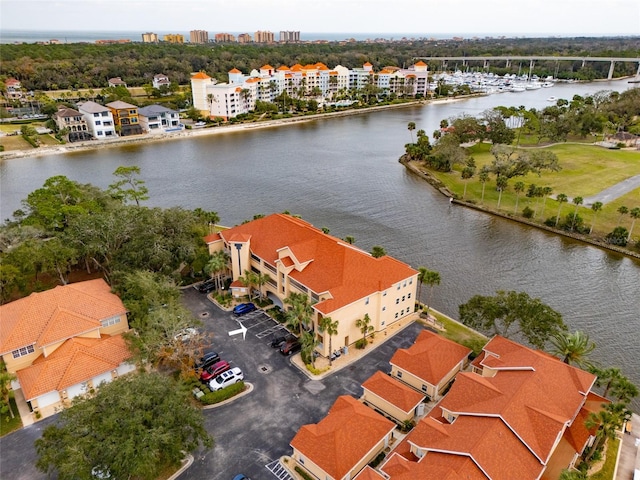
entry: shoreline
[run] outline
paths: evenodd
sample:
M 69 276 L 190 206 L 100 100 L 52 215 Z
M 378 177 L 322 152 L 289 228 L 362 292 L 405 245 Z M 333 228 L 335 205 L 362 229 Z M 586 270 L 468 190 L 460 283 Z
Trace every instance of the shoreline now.
M 16 150 L 4 152 L 0 152 L 0 161 L 24 158 L 63 154 L 131 145 L 138 145 L 146 143 L 186 139 L 197 137 L 235 133 L 250 130 L 272 128 L 310 122 L 322 119 L 358 115 L 383 110 L 431 104 L 451 103 L 480 95 L 475 94 L 458 97 L 432 100 L 422 99 L 396 104 L 357 108 L 334 112 L 327 112 L 282 119 L 251 122 L 198 129 L 184 130 L 178 133 L 152 134 L 139 135 L 128 137 L 121 137 L 111 140 L 97 140 L 36 148 L 29 150 Z
M 547 232 L 565 237 L 603 249 L 618 253 L 635 260 L 640 260 L 640 254 L 617 246 L 608 244 L 599 240 L 577 233 L 569 232 L 538 223 L 503 212 L 497 211 L 484 206 L 462 200 L 456 199 L 454 194 L 442 183 L 428 172 L 420 170 L 409 162 L 405 161 L 403 156 L 398 160 L 408 171 L 424 180 L 442 194 L 450 199 L 451 203 L 456 204 L 518 223 L 539 229 Z

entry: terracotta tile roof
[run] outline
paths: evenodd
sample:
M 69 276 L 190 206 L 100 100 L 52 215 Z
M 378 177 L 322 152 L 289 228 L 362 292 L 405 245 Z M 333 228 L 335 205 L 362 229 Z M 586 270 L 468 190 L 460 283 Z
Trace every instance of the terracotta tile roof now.
M 212 78 L 203 72 L 198 72 L 198 73 L 191 76 L 192 79 L 199 79 L 206 80 Z
M 21 82 L 18 80 L 12 77 L 6 80 L 5 83 L 7 86 L 11 86 L 20 85 Z
M 289 69 L 292 71 L 298 71 L 302 70 L 302 66 L 299 64 L 295 64 Z
M 240 87 L 236 87 L 235 92 L 239 92 L 238 93 L 242 91 L 242 88 Z
M 415 63 L 415 66 L 427 66 L 427 64 L 422 61 L 417 61 L 419 62 Z
M 442 453 L 434 452 L 430 452 L 419 461 L 417 458 L 413 461 L 408 460 L 402 456 L 394 453 L 389 458 L 389 460 L 380 467 L 381 471 L 389 476 L 390 480 L 458 480 L 462 479 L 467 480 L 487 480 L 487 477 L 469 457 L 457 455 L 449 455 Z
M 406 438 L 407 442 L 427 451 L 446 452 L 447 456 L 441 459 L 441 467 L 455 461 L 458 456 L 470 457 L 474 462 L 491 479 L 513 479 L 513 472 L 518 472 L 518 478 L 527 479 L 537 479 L 543 470 L 543 464 L 534 456 L 501 419 L 493 417 L 469 416 L 460 416 L 452 424 L 442 423 L 431 417 L 424 417 Z M 420 463 L 430 464 L 430 452 Z
M 286 75 L 285 73 L 285 78 L 292 78 L 292 74 L 288 73 Z
M 302 426 L 291 442 L 291 446 L 325 471 L 330 476 L 337 479 L 341 479 L 374 448 L 374 446 L 394 430 L 395 424 L 350 396 L 340 396 L 330 409 L 326 417 L 316 424 Z
M 288 71 L 289 69 L 289 67 L 284 65 L 282 65 L 276 69 L 278 70 L 276 71 Z
M 414 375 L 432 385 L 438 385 L 456 365 L 467 358 L 472 350 L 427 330 L 422 330 L 418 336 L 414 344 L 407 349 L 398 349 L 389 362 L 395 366 Z
M 267 64 L 263 66 L 259 69 L 262 70 L 272 70 L 275 68 L 268 64 Z
M 404 412 L 408 413 L 415 409 L 422 401 L 426 397 L 419 393 L 381 371 L 377 371 L 368 379 L 362 384 L 363 388 L 382 398 L 400 409 Z
M 206 244 L 212 243 L 221 239 L 221 237 L 219 233 L 213 233 L 204 237 L 204 239 L 203 239 Z
M 96 338 L 84 338 L 78 337 L 68 340 L 48 357 L 39 357 L 31 366 L 17 371 L 17 376 L 27 401 L 52 391 L 60 391 L 115 369 L 123 362 L 132 357 L 121 334 Z
M 260 82 L 261 79 L 259 78 L 254 77 L 246 80 L 246 83 L 253 83 Z
M 104 280 L 98 279 L 56 287 L 43 292 L 35 293 L 16 301 L 0 306 L 0 355 L 25 346 L 34 344 L 38 348 L 92 330 L 100 328 L 102 320 L 126 313 L 126 309 L 118 296 L 112 293 Z
M 275 265 L 280 250 L 288 246 L 295 255 L 305 260 L 313 260 L 301 271 L 293 270 L 289 276 L 317 293 L 330 292 L 332 298 L 315 304 L 314 308 L 326 315 L 335 310 L 374 293 L 391 288 L 395 284 L 416 275 L 416 271 L 407 265 L 389 256 L 376 258 L 352 245 L 347 244 L 338 238 L 326 234 L 303 220 L 283 214 L 274 214 L 231 228 L 220 234 L 228 242 L 251 240 L 250 248 L 253 253 L 270 264 Z M 240 235 L 248 240 L 238 240 Z
M 386 480 L 386 477 L 385 477 L 375 470 L 368 465 L 355 477 L 354 476 L 354 480 Z
M 227 73 L 230 73 L 235 74 L 242 73 L 241 71 L 236 68 L 234 68 Z
M 367 62 L 362 65 L 365 67 L 371 66 L 373 65 L 369 62 Z

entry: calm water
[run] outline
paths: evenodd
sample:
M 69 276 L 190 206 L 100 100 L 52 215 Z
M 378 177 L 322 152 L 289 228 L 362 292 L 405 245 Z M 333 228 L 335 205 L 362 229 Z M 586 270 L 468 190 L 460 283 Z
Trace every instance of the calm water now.
M 388 253 L 416 267 L 423 265 L 440 272 L 443 283 L 434 290 L 432 306 L 457 318 L 458 306 L 475 294 L 492 294 L 499 289 L 526 291 L 561 312 L 572 330 L 579 329 L 588 333 L 598 344 L 594 359 L 604 364 L 621 366 L 626 374 L 640 386 L 640 262 L 459 206 L 450 206 L 447 199 L 407 172 L 397 161 L 410 137 L 406 124 L 411 121 L 431 135 L 442 119 L 465 113 L 476 114 L 497 105 L 547 106 L 547 97 L 569 98 L 605 89 L 626 89 L 627 82 L 607 82 L 596 85 L 559 85 L 551 89 L 503 94 L 444 104 L 413 107 L 284 127 L 90 152 L 0 162 L 0 212 L 3 219 L 20 206 L 20 201 L 52 175 L 60 174 L 105 188 L 113 181 L 112 173 L 119 165 L 139 165 L 151 194 L 150 205 L 197 207 L 218 211 L 223 224 L 234 225 L 257 214 L 288 210 L 321 227 L 328 227 L 335 236 L 353 235 L 358 245 L 368 251 L 374 245 L 383 245 Z

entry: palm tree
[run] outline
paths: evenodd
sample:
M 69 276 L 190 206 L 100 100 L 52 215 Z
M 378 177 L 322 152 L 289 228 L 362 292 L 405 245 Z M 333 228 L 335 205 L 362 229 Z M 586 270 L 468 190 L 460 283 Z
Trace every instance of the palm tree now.
M 640 219 L 640 207 L 636 207 L 630 210 L 630 216 L 633 218 L 631 226 L 629 232 L 627 240 L 628 243 L 630 241 L 635 222 L 639 217 Z
M 368 314 L 365 314 L 364 318 L 360 319 L 357 319 L 355 323 L 356 327 L 360 329 L 360 330 L 363 335 L 363 339 L 362 341 L 363 345 L 363 349 L 366 345 L 366 335 L 374 331 L 374 326 L 370 325 L 371 320 Z
M 617 209 L 618 214 L 619 212 L 620 214 L 620 215 L 618 219 L 617 226 L 619 226 L 623 216 L 628 213 L 629 213 L 629 208 L 623 205 Z
M 228 265 L 229 255 L 224 251 L 218 251 L 211 255 L 211 256 L 204 268 L 205 273 L 209 275 L 216 280 L 216 286 L 219 291 L 221 289 L 222 283 L 221 274 L 227 269 Z
M 520 194 L 524 191 L 525 184 L 521 181 L 514 183 L 514 190 L 516 193 L 516 202 L 514 210 L 514 215 L 517 211 L 519 199 Z
M 479 174 L 479 179 L 482 184 L 482 186 L 481 204 L 483 203 L 485 191 L 486 182 L 488 181 L 489 177 L 489 170 L 487 166 L 483 166 Z
M 562 203 L 568 202 L 568 198 L 565 194 L 561 193 L 556 196 L 556 200 L 558 201 L 559 205 L 559 206 L 556 218 L 555 226 L 557 227 L 559 222 L 560 214 L 562 206 Z
M 634 398 L 638 396 L 639 392 L 637 387 L 624 376 L 617 380 L 618 381 L 613 384 L 610 391 L 612 396 L 620 402 L 626 404 Z
M 475 172 L 475 168 L 471 166 L 467 166 L 465 167 L 464 167 L 461 174 L 463 180 L 464 179 L 465 180 L 464 187 L 463 196 L 463 200 L 466 196 L 466 192 L 467 188 L 468 180 L 474 176 Z
M 260 301 L 262 302 L 263 298 L 263 291 L 262 287 L 266 284 L 271 280 L 271 277 L 267 274 L 260 273 L 256 273 L 254 276 L 254 282 L 258 288 Z
M 430 270 L 423 266 L 418 267 L 418 272 L 417 280 L 419 284 L 417 301 L 419 304 L 421 297 L 421 289 L 423 284 L 426 283 Z
M 252 295 L 253 285 L 256 284 L 256 275 L 253 271 L 245 270 L 243 276 L 238 277 L 238 281 L 248 288 L 249 301 L 252 299 Z
M 338 320 L 333 321 L 330 316 L 329 318 L 328 316 L 321 319 L 318 324 L 318 328 L 320 332 L 325 332 L 329 337 L 329 353 L 330 367 L 332 364 L 332 336 L 337 335 L 339 323 Z
M 308 296 L 303 293 L 292 292 L 285 300 L 284 303 L 292 307 L 286 312 L 286 326 L 290 329 L 299 330 L 300 337 L 302 336 L 305 326 L 307 326 L 311 320 L 313 315 L 313 310 Z
M 427 303 L 426 312 L 428 316 L 429 307 L 434 285 L 440 285 L 441 279 L 439 272 L 430 270 L 428 270 L 425 276 L 424 282 L 430 287 Z
M 542 209 L 541 216 L 544 216 L 544 212 L 546 207 L 546 201 L 549 196 L 553 193 L 553 189 L 549 186 L 545 186 L 540 189 L 540 193 L 542 194 L 543 198 L 543 204 Z
M 307 361 L 311 360 L 311 364 L 315 369 L 315 356 L 314 351 L 317 345 L 318 345 L 318 341 L 315 336 L 312 332 L 304 331 L 300 338 L 301 350 L 302 358 L 305 363 L 310 363 Z
M 384 256 L 387 254 L 386 253 L 385 249 L 381 246 L 376 245 L 372 247 L 371 255 L 375 258 L 379 258 Z
M 0 413 L 5 414 L 8 408 L 11 418 L 15 418 L 15 415 L 11 406 L 10 397 L 12 390 L 10 386 L 12 381 L 16 380 L 16 376 L 13 374 L 7 371 L 5 363 L 0 359 Z
M 415 122 L 409 122 L 407 127 L 410 132 L 411 136 L 411 140 L 413 144 L 414 143 L 413 139 L 413 135 L 412 131 L 416 129 L 416 125 Z
M 576 207 L 575 208 L 574 213 L 572 219 L 572 223 L 571 230 L 573 231 L 575 227 L 575 225 L 577 218 L 577 214 L 578 208 L 583 202 L 583 197 L 579 196 L 573 198 L 573 200 L 572 200 Z
M 592 204 L 591 208 L 594 213 L 593 219 L 592 222 L 590 229 L 589 234 L 591 234 L 593 230 L 595 222 L 598 212 L 602 210 L 603 204 L 602 202 L 597 201 Z
M 585 459 L 587 462 L 592 458 L 597 449 L 601 447 L 605 440 L 615 438 L 617 432 L 622 426 L 627 415 L 626 412 L 610 403 L 607 407 L 595 413 L 590 414 L 585 422 L 585 426 L 589 429 L 597 428 L 596 437 L 594 442 Z
M 595 342 L 591 342 L 588 335 L 580 331 L 576 331 L 574 334 L 562 332 L 556 334 L 551 337 L 552 348 L 551 353 L 562 358 L 562 361 L 567 364 L 572 364 L 582 368 L 587 367 L 590 365 L 586 357 L 596 348 Z
M 349 244 L 354 244 L 355 242 L 355 237 L 349 235 L 345 237 L 344 240 L 346 242 Z
M 503 192 L 507 187 L 508 181 L 507 177 L 503 176 L 498 176 L 496 179 L 496 183 L 497 189 L 499 192 L 499 196 L 497 204 L 497 208 L 499 209 L 500 208 L 501 198 Z
M 596 387 L 605 387 L 602 396 L 607 398 L 610 390 L 617 383 L 621 381 L 621 379 L 626 379 L 619 368 L 615 367 L 612 367 L 601 369 L 595 366 L 589 367 L 589 372 L 597 376 L 595 383 Z

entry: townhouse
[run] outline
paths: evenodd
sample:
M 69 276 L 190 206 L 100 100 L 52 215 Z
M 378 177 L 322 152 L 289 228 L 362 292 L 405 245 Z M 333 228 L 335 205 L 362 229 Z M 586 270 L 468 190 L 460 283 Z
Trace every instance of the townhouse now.
M 53 288 L 0 306 L 0 353 L 8 372 L 16 374 L 17 380 L 12 383 L 13 391 L 20 391 L 35 418 L 46 417 L 69 405 L 75 397 L 91 393 L 103 383 L 134 370 L 134 365 L 129 362 L 131 355 L 122 336 L 128 329 L 126 309 L 119 297 L 112 293 L 108 284 L 102 278 Z
M 166 133 L 184 130 L 184 126 L 180 121 L 179 112 L 160 105 L 151 105 L 149 106 L 139 108 L 138 112 L 140 125 L 145 132 L 150 133 Z
M 305 221 L 285 214 L 274 214 L 204 237 L 210 252 L 227 251 L 232 276 L 231 293 L 238 298 L 247 294 L 247 288 L 237 280 L 248 270 L 268 276 L 268 281 L 262 288 L 264 294 L 276 304 L 286 308 L 285 300 L 294 292 L 308 296 L 313 308 L 313 316 L 306 328 L 314 333 L 318 341 L 317 352 L 326 357 L 330 355 L 328 333 L 319 331 L 318 325 L 324 316 L 338 322 L 338 333 L 331 338 L 332 350 L 341 348 L 346 352 L 363 335 L 356 322 L 368 315 L 374 332 L 382 332 L 398 322 L 414 315 L 418 272 L 409 266 L 389 256 L 375 258 L 368 253 L 340 239 L 324 233 Z
M 86 122 L 89 131 L 93 137 L 100 140 L 102 139 L 113 138 L 117 137 L 113 116 L 110 110 L 104 106 L 92 101 L 89 101 L 79 104 L 78 110 L 83 116 Z
M 119 100 L 106 104 L 106 106 L 110 111 L 113 117 L 116 130 L 120 136 L 143 134 L 142 128 L 139 123 L 139 114 L 137 106 Z
M 70 142 L 76 141 L 89 140 L 92 136 L 89 132 L 89 128 L 86 119 L 82 113 L 74 109 L 63 106 L 59 106 L 57 112 L 52 117 L 56 124 L 58 129 L 68 131 L 68 138 Z

